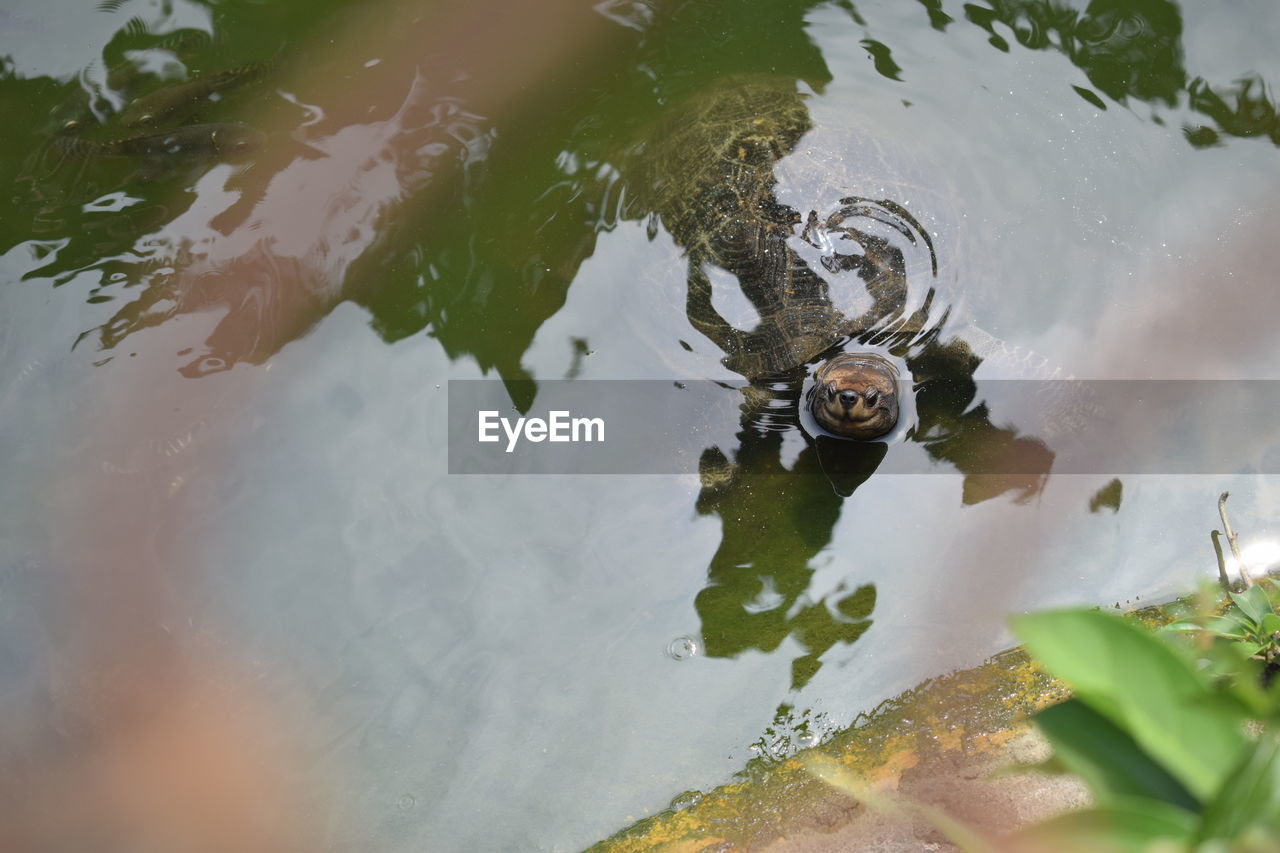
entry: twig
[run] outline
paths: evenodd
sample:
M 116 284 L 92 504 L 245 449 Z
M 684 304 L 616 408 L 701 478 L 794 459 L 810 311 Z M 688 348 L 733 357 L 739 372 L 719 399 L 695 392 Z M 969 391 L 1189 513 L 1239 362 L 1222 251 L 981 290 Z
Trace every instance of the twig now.
M 1251 587 L 1253 583 L 1250 575 L 1241 555 L 1237 540 L 1237 536 L 1232 529 L 1227 516 L 1225 505 L 1230 492 L 1222 492 L 1218 502 L 1218 508 L 1227 540 L 1245 588 Z
M 1211 531 L 1211 538 L 1217 562 L 1220 583 L 1226 593 L 1231 591 L 1231 584 L 1227 575 L 1224 556 L 1220 540 L 1222 534 L 1219 530 L 1215 529 Z

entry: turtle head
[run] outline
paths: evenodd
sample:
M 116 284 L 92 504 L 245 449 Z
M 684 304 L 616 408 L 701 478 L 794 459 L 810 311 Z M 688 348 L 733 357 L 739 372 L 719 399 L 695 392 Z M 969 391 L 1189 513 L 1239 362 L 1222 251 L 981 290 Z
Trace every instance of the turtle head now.
M 898 420 L 898 371 L 892 363 L 881 356 L 869 353 L 843 353 L 825 362 L 815 373 L 816 384 L 808 401 L 811 412 L 822 427 L 834 434 L 851 438 L 867 440 L 883 436 L 894 428 Z

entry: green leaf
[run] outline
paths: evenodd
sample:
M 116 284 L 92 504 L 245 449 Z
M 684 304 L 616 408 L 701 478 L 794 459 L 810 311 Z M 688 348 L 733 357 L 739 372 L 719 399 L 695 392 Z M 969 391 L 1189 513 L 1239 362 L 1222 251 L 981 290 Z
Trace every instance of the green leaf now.
M 1196 633 L 1207 629 L 1202 625 L 1197 622 L 1188 619 L 1169 623 L 1158 629 L 1159 632 L 1174 633 Z
M 1230 639 L 1243 639 L 1253 626 L 1245 624 L 1228 617 L 1211 617 L 1205 620 L 1205 629 L 1217 635 Z
M 1161 765 L 1198 799 L 1203 800 L 1217 790 L 1245 742 L 1240 708 L 1216 695 L 1204 677 L 1199 674 L 1190 660 L 1140 627 L 1115 616 L 1098 611 L 1077 609 L 1044 612 L 1013 619 L 1015 633 L 1050 672 L 1074 686 L 1077 698 L 1127 732 L 1150 758 Z
M 1235 839 L 1249 826 L 1269 818 L 1273 821 L 1280 812 L 1280 746 L 1272 735 L 1262 745 L 1248 745 L 1221 788 L 1205 807 L 1197 841 L 1215 838 Z
M 1187 846 L 1194 834 L 1197 822 L 1196 816 L 1184 810 L 1163 802 L 1144 800 L 1122 800 L 1107 806 L 1068 813 L 1033 826 L 1014 835 L 1015 840 L 1026 842 L 1030 848 L 1045 847 L 1051 850 L 1063 849 L 1107 853 L 1148 853 L 1153 842 L 1164 840 L 1180 842 L 1179 847 Z
M 1203 651 L 1201 674 L 1214 685 L 1223 700 L 1234 703 L 1237 708 L 1237 716 L 1243 719 L 1265 718 L 1272 714 L 1280 697 L 1280 690 L 1272 695 L 1261 686 L 1262 661 L 1241 655 L 1239 642 L 1222 640 Z
M 1235 647 L 1238 654 L 1242 657 L 1248 658 L 1259 653 L 1265 646 L 1265 644 L 1256 642 L 1239 642 Z
M 1264 589 L 1260 586 L 1254 585 L 1240 594 L 1229 593 L 1230 599 L 1256 624 L 1260 623 L 1266 614 L 1274 612 L 1269 599 Z
M 1129 735 L 1110 720 L 1077 699 L 1070 699 L 1060 704 L 1046 708 L 1034 716 L 1036 723 L 1054 747 L 1056 758 L 1066 767 L 1084 780 L 1094 792 L 1097 801 L 1104 805 L 1116 797 L 1136 796 L 1162 801 L 1192 811 L 1199 811 L 1200 804 L 1167 770 L 1151 759 Z
M 1264 615 L 1260 625 L 1262 635 L 1268 638 L 1274 633 L 1280 630 L 1280 616 L 1273 612 Z
M 1229 680 L 1219 683 L 1223 698 L 1237 704 L 1243 718 L 1260 719 L 1271 716 L 1275 708 L 1278 696 L 1270 694 L 1261 684 L 1262 662 L 1256 659 L 1247 659 L 1242 661 L 1236 658 L 1232 664 Z

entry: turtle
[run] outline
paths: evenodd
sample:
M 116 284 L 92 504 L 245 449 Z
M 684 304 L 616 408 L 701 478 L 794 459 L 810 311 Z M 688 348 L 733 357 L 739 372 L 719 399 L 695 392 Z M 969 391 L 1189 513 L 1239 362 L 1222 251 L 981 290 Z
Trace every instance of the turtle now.
M 683 100 L 631 153 L 631 187 L 642 210 L 666 229 L 688 258 L 683 307 L 689 323 L 724 353 L 723 364 L 749 381 L 748 405 L 779 407 L 777 389 L 809 381 L 803 404 L 820 428 L 837 437 L 861 440 L 881 439 L 895 428 L 899 415 L 900 363 L 906 367 L 918 388 L 934 379 L 969 386 L 978 363 L 994 360 L 1002 373 L 1041 380 L 1068 378 L 1048 360 L 985 333 L 937 294 L 960 275 L 956 263 L 943 263 L 924 219 L 954 245 L 961 237 L 947 229 L 962 219 L 953 191 L 908 154 L 847 123 L 816 123 L 794 79 L 746 74 L 724 78 Z M 749 321 L 729 322 L 714 303 L 728 287 L 740 292 L 753 311 Z M 1071 393 L 1051 407 L 1066 432 L 1079 426 L 1090 408 Z M 963 414 L 951 401 L 942 419 L 950 430 Z
M 897 355 L 928 341 L 945 315 L 932 314 L 933 286 L 913 306 L 907 285 L 910 272 L 936 278 L 939 264 L 931 235 L 900 201 L 857 193 L 848 177 L 857 153 L 832 152 L 830 135 L 810 141 L 814 125 L 806 103 L 790 79 L 751 76 L 726 78 L 686 101 L 637 151 L 638 195 L 644 207 L 660 221 L 689 259 L 684 309 L 690 324 L 724 351 L 724 365 L 759 386 L 821 362 L 805 404 L 821 428 L 841 437 L 866 440 L 882 437 L 897 425 L 899 370 L 875 348 Z M 731 276 L 759 320 L 751 329 L 733 325 L 713 304 L 715 271 Z M 892 175 L 883 175 L 879 186 L 897 183 Z M 883 159 L 874 153 L 869 164 L 880 168 Z M 859 344 L 855 352 L 842 352 L 851 341 Z M 862 151 L 877 151 L 863 140 Z

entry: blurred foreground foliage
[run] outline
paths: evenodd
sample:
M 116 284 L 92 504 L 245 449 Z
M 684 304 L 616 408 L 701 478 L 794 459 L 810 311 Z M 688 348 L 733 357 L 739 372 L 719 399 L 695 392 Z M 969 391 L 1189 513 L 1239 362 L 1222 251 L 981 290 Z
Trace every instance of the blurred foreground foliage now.
M 1014 838 L 1017 849 L 1044 851 L 1203 851 L 1245 853 L 1280 850 L 1280 692 L 1269 688 L 1280 644 L 1279 590 L 1265 580 L 1218 605 L 1202 593 L 1188 616 L 1154 632 L 1133 620 L 1095 610 L 1056 610 L 1015 618 L 1014 632 L 1044 668 L 1073 687 L 1073 698 L 1040 711 L 1034 719 L 1054 749 L 1054 756 L 1039 769 L 1077 774 L 1092 790 L 1095 805 L 1028 828 Z

